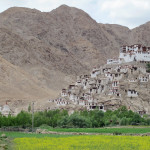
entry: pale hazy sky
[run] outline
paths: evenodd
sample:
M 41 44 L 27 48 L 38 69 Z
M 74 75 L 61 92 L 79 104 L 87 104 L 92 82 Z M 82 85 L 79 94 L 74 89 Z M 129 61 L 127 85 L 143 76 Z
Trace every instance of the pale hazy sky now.
M 0 12 L 4 11 L 10 7 L 16 6 L 21 7 L 35 8 L 39 10 L 47 12 L 58 7 L 63 4 L 70 6 L 76 7 L 81 9 L 88 13 L 91 17 L 97 21 L 97 22 L 102 23 L 118 24 L 126 26 L 130 28 L 133 28 L 145 23 L 146 22 L 150 21 L 150 0 L 0 0 Z

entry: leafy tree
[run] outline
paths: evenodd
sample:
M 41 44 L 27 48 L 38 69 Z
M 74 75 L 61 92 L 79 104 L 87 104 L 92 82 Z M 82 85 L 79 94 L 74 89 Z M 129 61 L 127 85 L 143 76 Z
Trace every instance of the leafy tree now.
M 149 118 L 146 120 L 146 124 L 149 125 L 150 125 L 150 118 Z
M 31 114 L 27 113 L 29 112 L 22 111 L 17 115 L 16 119 L 17 125 L 27 126 L 31 126 Z
M 37 127 L 41 126 L 43 124 L 47 124 L 48 123 L 47 118 L 42 114 L 44 113 L 38 113 L 38 112 L 34 114 L 34 126 Z
M 71 127 L 85 128 L 92 126 L 91 125 L 91 123 L 89 119 L 85 117 L 75 114 L 74 114 L 70 116 L 68 121 L 68 125 L 73 126 Z
M 143 115 L 143 117 L 142 118 L 139 114 L 132 112 L 134 111 L 128 110 L 124 105 L 117 110 L 113 111 L 109 110 L 104 113 L 104 112 L 98 110 L 88 111 L 86 110 L 78 112 L 77 111 L 73 113 L 73 114 L 69 116 L 67 110 L 50 110 L 48 111 L 46 110 L 42 112 L 35 112 L 34 115 L 34 124 L 37 128 L 38 127 L 44 124 L 52 127 L 56 127 L 58 126 L 66 128 L 67 127 L 76 127 L 80 128 L 95 127 L 100 127 L 112 125 L 116 125 L 121 124 L 119 125 L 137 124 L 150 125 L 150 119 L 148 115 Z M 31 126 L 31 122 L 32 118 L 31 113 L 23 111 L 22 111 L 16 116 L 7 115 L 9 116 L 7 117 L 0 114 L 0 127 L 5 126 Z
M 120 121 L 120 125 L 129 125 L 129 119 L 125 117 L 123 117 Z
M 142 120 L 140 115 L 136 113 L 135 113 L 132 119 L 132 122 L 136 123 L 140 123 L 141 121 Z
M 58 122 L 58 126 L 63 127 L 61 128 L 66 128 L 70 126 L 68 126 L 69 120 L 69 116 L 65 116 L 60 120 Z
M 149 62 L 146 66 L 146 70 L 149 74 L 150 72 L 150 66 Z
M 103 127 L 104 125 L 104 112 L 98 110 L 94 110 L 96 111 L 93 111 L 92 120 L 91 118 L 92 126 L 95 127 Z
M 119 122 L 118 120 L 119 120 L 115 114 L 111 117 L 111 123 L 112 125 L 116 125 L 120 123 Z
M 89 116 L 89 112 L 86 110 L 84 110 L 80 112 L 80 115 L 83 116 L 88 117 Z

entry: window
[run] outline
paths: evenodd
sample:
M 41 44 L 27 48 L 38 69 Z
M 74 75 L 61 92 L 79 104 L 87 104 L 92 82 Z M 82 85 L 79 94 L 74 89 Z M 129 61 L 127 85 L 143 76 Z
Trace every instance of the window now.
M 100 106 L 100 109 L 103 109 L 103 106 Z

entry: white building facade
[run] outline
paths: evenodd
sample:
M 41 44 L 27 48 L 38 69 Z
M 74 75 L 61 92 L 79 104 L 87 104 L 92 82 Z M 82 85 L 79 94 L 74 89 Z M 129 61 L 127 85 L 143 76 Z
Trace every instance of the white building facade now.
M 146 62 L 150 62 L 150 47 L 143 46 L 140 44 L 133 44 L 135 45 L 127 46 L 126 45 L 121 47 L 120 50 L 119 58 L 117 59 L 109 59 L 107 60 L 107 64 L 120 64 L 124 62 L 131 62 L 135 61 Z

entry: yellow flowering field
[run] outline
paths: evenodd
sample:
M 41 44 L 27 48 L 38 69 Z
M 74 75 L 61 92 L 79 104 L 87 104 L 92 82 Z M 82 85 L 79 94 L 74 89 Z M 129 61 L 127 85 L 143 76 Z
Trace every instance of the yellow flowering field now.
M 99 135 L 82 135 L 84 136 L 80 136 L 60 137 L 54 137 L 34 138 L 16 138 L 14 139 L 15 147 L 16 150 L 150 150 L 150 137 L 146 136 L 117 136 Z

